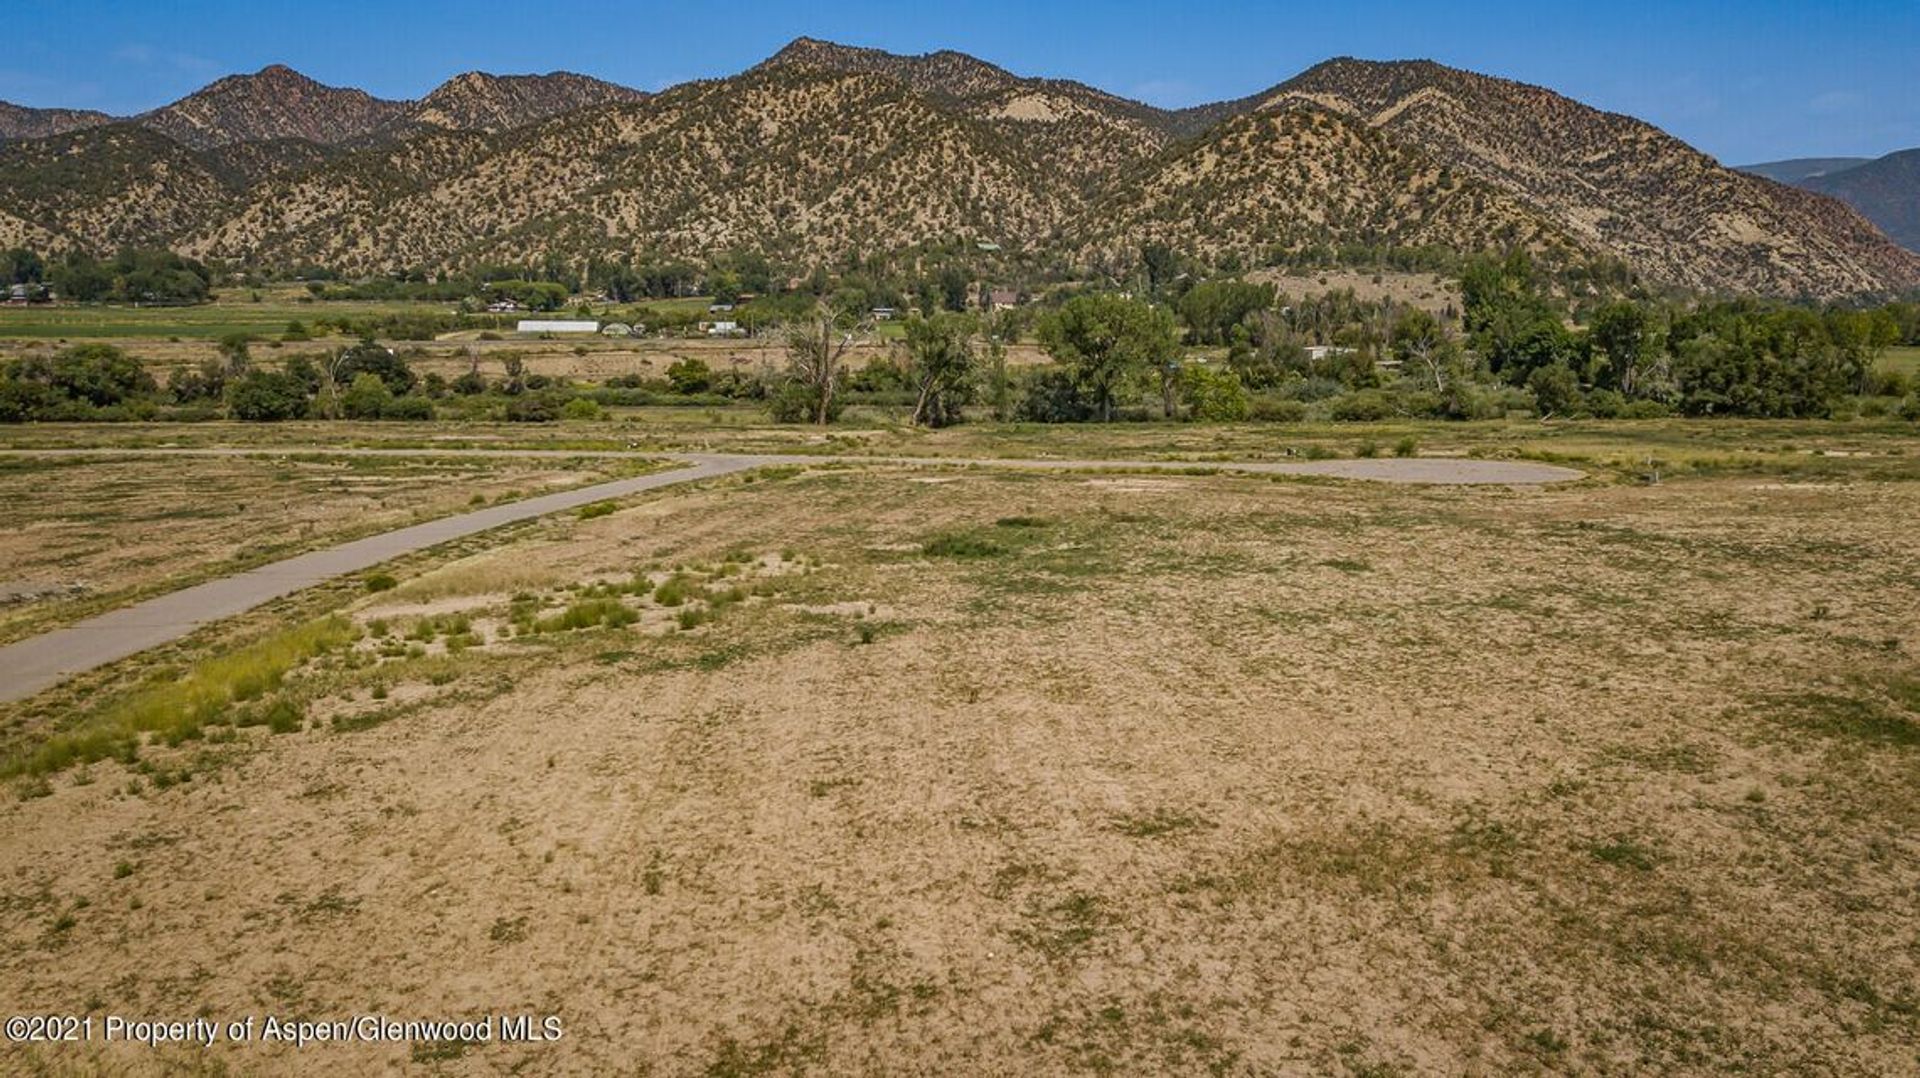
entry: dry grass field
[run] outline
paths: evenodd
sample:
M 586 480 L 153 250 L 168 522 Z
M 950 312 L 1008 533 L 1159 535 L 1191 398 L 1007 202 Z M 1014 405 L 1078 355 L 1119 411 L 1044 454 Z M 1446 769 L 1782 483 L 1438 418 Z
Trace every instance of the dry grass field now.
M 516 1045 L 0 1049 L 7 1071 L 373 1072 L 405 1064 L 445 1074 L 1148 1073 L 1910 1073 L 1920 1062 L 1920 666 L 1920 493 L 1901 442 L 1874 458 L 1828 456 L 1809 474 L 1793 450 L 1648 484 L 1611 468 L 1570 487 L 1434 489 L 1214 476 L 1058 475 L 872 466 L 774 470 L 632 499 L 607 516 L 555 518 L 460 554 L 397 568 L 393 591 L 338 589 L 126 670 L 115 691 L 19 734 L 13 749 L 125 720 L 172 693 L 209 692 L 221 702 L 116 757 L 17 775 L 0 813 L 0 995 L 18 1010 L 302 1017 L 558 1014 L 563 1041 Z
M 273 457 L 184 458 L 0 458 L 0 642 L 16 639 L 152 594 L 326 545 L 496 500 L 509 500 L 644 469 L 644 462 L 599 457 L 574 460 L 422 457 L 401 459 L 293 454 Z

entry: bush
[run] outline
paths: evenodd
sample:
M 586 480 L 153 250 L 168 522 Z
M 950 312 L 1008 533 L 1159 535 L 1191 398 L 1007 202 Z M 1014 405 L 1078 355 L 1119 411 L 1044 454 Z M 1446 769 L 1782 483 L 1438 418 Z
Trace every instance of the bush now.
M 308 412 L 309 400 L 305 385 L 289 374 L 256 370 L 247 373 L 230 384 L 227 390 L 228 413 L 234 419 L 252 422 L 270 422 L 304 418 Z
M 768 405 L 771 416 L 777 423 L 809 423 L 815 420 L 816 396 L 808 387 L 797 382 L 790 381 L 783 384 L 768 399 Z M 844 397 L 840 394 L 835 394 L 830 403 L 827 418 L 830 423 L 838 418 L 844 408 Z
M 380 417 L 387 419 L 428 421 L 433 419 L 435 414 L 433 405 L 427 398 L 414 395 L 393 398 L 383 409 Z
M 1180 371 L 1180 390 L 1193 420 L 1202 421 L 1237 422 L 1246 419 L 1249 409 L 1247 394 L 1238 376 L 1231 371 L 1214 369 L 1198 365 L 1188 365 Z
M 507 403 L 505 414 L 507 420 L 513 422 L 553 422 L 559 417 L 551 403 L 543 397 L 527 395 L 514 398 Z
M 1307 406 L 1301 401 L 1262 395 L 1251 400 L 1248 410 L 1248 418 L 1258 422 L 1302 422 L 1307 416 Z
M 681 394 L 695 394 L 706 393 L 712 388 L 713 374 L 708 364 L 703 360 L 683 357 L 667 367 L 666 376 L 673 392 Z
M 1092 405 L 1081 393 L 1072 373 L 1063 369 L 1041 369 L 1028 375 L 1015 417 L 1025 421 L 1047 423 L 1085 422 L 1092 419 L 1095 413 Z
M 1586 394 L 1584 406 L 1587 413 L 1597 418 L 1617 418 L 1627 405 L 1625 398 L 1618 392 L 1606 389 L 1596 389 Z
M 1537 410 L 1542 416 L 1574 414 L 1579 408 L 1581 400 L 1578 378 L 1568 366 L 1556 362 L 1537 368 L 1528 376 L 1527 387 L 1533 392 Z
M 1391 417 L 1395 412 L 1394 401 L 1385 393 L 1374 388 L 1350 393 L 1336 399 L 1331 405 L 1329 415 L 1333 420 L 1343 422 L 1377 422 Z
M 364 420 L 381 419 L 392 406 L 393 397 L 386 383 L 376 373 L 364 372 L 357 375 L 341 399 L 342 412 L 349 419 Z
M 561 410 L 562 418 L 575 421 L 591 421 L 601 419 L 604 413 L 599 404 L 592 399 L 584 397 L 577 397 L 568 401 Z
M 392 395 L 408 393 L 416 384 L 416 377 L 405 361 L 392 350 L 370 339 L 364 339 L 344 352 L 340 365 L 336 369 L 336 379 L 343 383 L 357 383 L 363 374 L 376 375 Z

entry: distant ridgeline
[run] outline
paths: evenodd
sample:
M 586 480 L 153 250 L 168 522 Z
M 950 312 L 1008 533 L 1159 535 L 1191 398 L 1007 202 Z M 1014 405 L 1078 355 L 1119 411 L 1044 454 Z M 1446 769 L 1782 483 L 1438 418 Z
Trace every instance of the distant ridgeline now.
M 1329 61 L 1251 97 L 1185 110 L 1161 110 L 1070 81 L 1021 77 L 959 53 L 901 56 L 801 39 L 746 73 L 645 94 L 576 75 L 458 77 L 413 103 L 322 85 L 280 66 L 226 80 L 136 118 L 5 107 L 0 121 L 0 242 L 55 258 L 77 250 L 107 260 L 125 248 L 168 249 L 217 270 L 288 274 L 317 267 L 351 280 L 397 276 L 422 285 L 489 265 L 622 298 L 684 291 L 722 257 L 766 257 L 783 287 L 816 272 L 935 272 L 946 265 L 997 287 L 1138 279 L 1145 250 L 1163 247 L 1209 277 L 1266 268 L 1344 265 L 1455 273 L 1463 256 L 1522 250 L 1575 289 L 1624 279 L 1646 289 L 1818 299 L 1899 294 L 1920 286 L 1920 260 L 1837 199 L 1726 168 L 1643 122 L 1593 109 L 1536 87 L 1423 62 Z

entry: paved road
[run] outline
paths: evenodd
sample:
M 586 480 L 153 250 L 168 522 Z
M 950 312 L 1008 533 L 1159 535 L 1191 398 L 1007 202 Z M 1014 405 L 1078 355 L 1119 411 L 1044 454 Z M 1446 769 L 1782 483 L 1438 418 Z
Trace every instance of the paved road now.
M 1420 484 L 1544 484 L 1581 478 L 1580 471 L 1526 462 L 1453 459 L 1403 459 L 1241 462 L 1117 461 L 633 453 L 637 456 L 668 457 L 684 465 L 674 470 L 602 483 L 438 519 L 297 556 L 151 599 L 0 648 L 0 703 L 25 699 L 72 676 L 184 636 L 198 628 L 331 579 L 370 568 L 394 558 L 480 532 L 599 501 L 769 465 L 833 462 L 1051 470 L 1180 471 L 1198 467 L 1248 473 L 1306 475 Z M 266 449 L 126 449 L 0 450 L 0 456 L 214 456 L 323 454 L 340 455 L 610 456 L 630 454 L 553 450 L 280 448 Z

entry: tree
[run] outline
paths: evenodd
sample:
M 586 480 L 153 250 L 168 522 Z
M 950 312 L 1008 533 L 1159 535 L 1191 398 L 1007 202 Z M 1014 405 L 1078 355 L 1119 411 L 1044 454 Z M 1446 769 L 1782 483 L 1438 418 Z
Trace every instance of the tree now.
M 1502 260 L 1483 258 L 1469 263 L 1462 275 L 1465 326 L 1476 350 L 1485 358 L 1490 369 L 1516 384 L 1525 384 L 1534 370 L 1557 363 L 1571 367 L 1578 357 L 1578 345 L 1563 324 L 1559 314 L 1545 295 L 1530 258 L 1522 250 Z
M 823 302 L 817 304 L 809 318 L 790 325 L 786 332 L 787 368 L 787 385 L 783 391 L 790 414 L 796 412 L 810 422 L 824 426 L 837 417 L 840 406 L 838 391 L 844 376 L 844 359 L 855 343 L 860 326 L 851 316 Z
M 1621 301 L 1608 304 L 1594 314 L 1589 331 L 1589 341 L 1596 358 L 1602 362 L 1599 381 L 1629 397 L 1635 396 L 1665 351 L 1654 333 L 1651 316 L 1645 308 L 1630 302 Z
M 379 344 L 371 338 L 364 338 L 340 353 L 332 373 L 336 384 L 347 384 L 356 382 L 362 373 L 371 373 L 381 380 L 392 395 L 402 395 L 412 390 L 417 378 L 405 361 L 392 349 Z
M 1445 392 L 1449 375 L 1458 368 L 1459 349 L 1440 322 L 1427 310 L 1408 306 L 1395 321 L 1390 337 L 1390 347 L 1394 356 L 1400 360 L 1404 369 L 1422 371 L 1436 392 Z
M 937 277 L 937 285 L 941 301 L 945 310 L 956 312 L 965 311 L 969 289 L 969 275 L 960 267 L 950 264 L 941 268 Z
M 1248 396 L 1237 375 L 1232 370 L 1217 370 L 1201 364 L 1189 364 L 1182 369 L 1180 376 L 1180 390 L 1190 418 L 1196 421 L 1238 422 L 1246 418 L 1249 406 Z
M 355 376 L 351 385 L 341 398 L 341 408 L 346 418 L 360 420 L 380 419 L 395 397 L 386 384 L 376 373 L 363 372 Z
M 1150 368 L 1171 379 L 1165 368 L 1172 363 L 1177 350 L 1175 322 L 1168 310 L 1114 295 L 1084 295 L 1073 298 L 1039 325 L 1040 343 L 1053 358 L 1067 367 L 1102 421 L 1111 421 L 1120 389 Z
M 1180 255 L 1165 243 L 1151 242 L 1141 245 L 1140 255 L 1148 296 L 1158 297 L 1163 290 L 1169 287 L 1180 272 Z
M 1178 302 L 1179 312 L 1191 329 L 1192 343 L 1217 345 L 1229 343 L 1230 333 L 1256 312 L 1265 310 L 1273 305 L 1276 293 L 1273 286 L 1227 280 L 1202 282 L 1187 291 Z
M 240 375 L 248 369 L 251 359 L 249 347 L 251 336 L 245 333 L 231 333 L 221 337 L 217 345 L 217 349 L 225 365 L 225 373 L 230 376 Z
M 295 376 L 285 373 L 253 370 L 247 372 L 227 387 L 227 400 L 229 415 L 235 419 L 254 422 L 268 422 L 302 418 L 306 415 L 309 404 L 306 388 Z
M 502 358 L 505 375 L 501 388 L 503 393 L 510 396 L 518 396 L 526 391 L 526 384 L 524 359 L 518 353 L 508 353 Z
M 1559 362 L 1534 369 L 1528 379 L 1528 387 L 1534 394 L 1538 411 L 1542 417 L 1573 412 L 1579 403 L 1580 395 L 1578 378 L 1569 367 Z
M 942 312 L 929 317 L 908 321 L 906 328 L 907 374 L 917 396 L 911 423 L 941 428 L 958 421 L 963 407 L 972 398 L 976 361 L 973 339 L 974 327 L 971 319 L 964 315 Z
M 45 263 L 38 254 L 28 249 L 15 247 L 0 254 L 0 284 L 38 284 L 44 280 L 46 273 Z
M 701 394 L 711 391 L 713 380 L 713 373 L 709 365 L 703 360 L 695 358 L 682 358 L 669 365 L 665 373 L 672 390 L 676 393 L 687 395 Z
M 69 398 L 102 407 L 117 404 L 133 397 L 152 394 L 157 391 L 156 383 L 139 362 L 112 345 L 84 344 L 68 348 L 56 354 L 49 363 L 47 382 L 57 392 Z

